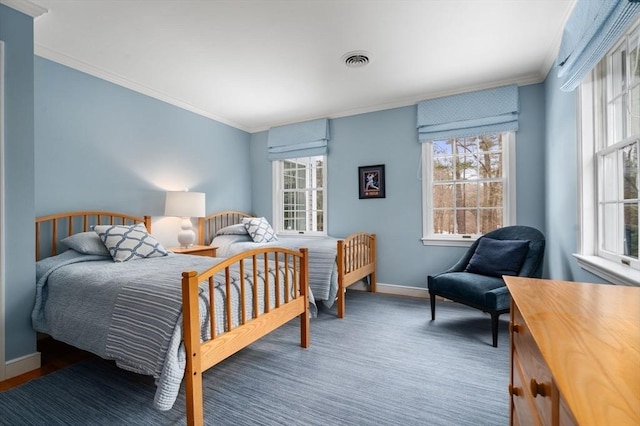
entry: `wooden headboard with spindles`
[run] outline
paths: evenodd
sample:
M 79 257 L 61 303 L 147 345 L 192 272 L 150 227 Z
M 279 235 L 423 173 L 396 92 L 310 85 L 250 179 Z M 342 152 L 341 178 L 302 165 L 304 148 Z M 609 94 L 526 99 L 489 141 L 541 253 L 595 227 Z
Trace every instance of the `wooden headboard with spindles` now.
M 227 210 L 210 215 L 199 219 L 198 230 L 199 240 L 199 244 L 204 245 L 209 245 L 215 236 L 218 230 L 227 226 L 233 225 L 241 223 L 243 217 L 254 217 L 251 215 L 243 212 L 231 210 Z
M 91 231 L 95 225 L 132 225 L 138 223 L 144 223 L 148 231 L 151 232 L 151 216 L 139 216 L 103 211 L 75 211 L 49 215 L 36 218 L 35 223 L 36 240 L 35 245 L 36 260 L 51 256 L 58 254 L 58 244 L 60 240 L 76 233 Z

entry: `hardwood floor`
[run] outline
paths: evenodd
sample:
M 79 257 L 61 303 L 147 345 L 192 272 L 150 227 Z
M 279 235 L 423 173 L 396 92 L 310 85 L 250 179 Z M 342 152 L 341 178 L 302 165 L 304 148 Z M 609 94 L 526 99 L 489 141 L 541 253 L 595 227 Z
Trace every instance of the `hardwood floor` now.
M 44 338 L 38 340 L 37 348 L 41 355 L 41 368 L 23 374 L 4 381 L 0 382 L 0 392 L 19 386 L 33 379 L 37 378 L 95 356 L 88 352 L 73 347 L 45 336 Z

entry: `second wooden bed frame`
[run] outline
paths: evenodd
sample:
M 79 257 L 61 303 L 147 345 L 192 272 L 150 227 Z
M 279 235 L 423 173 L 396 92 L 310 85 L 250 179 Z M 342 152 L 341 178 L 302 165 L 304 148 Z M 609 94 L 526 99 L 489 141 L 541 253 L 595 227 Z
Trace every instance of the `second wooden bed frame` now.
M 369 291 L 376 292 L 376 234 L 357 232 L 337 241 L 337 260 L 338 282 L 337 305 L 337 316 L 342 319 L 345 314 L 345 292 L 346 288 L 358 282 L 364 278 L 369 277 Z M 241 223 L 243 218 L 254 216 L 238 211 L 229 210 L 216 213 L 199 219 L 198 232 L 200 245 L 209 245 L 219 230 L 224 227 Z
M 300 345 L 305 348 L 309 346 L 308 279 L 307 249 L 296 251 L 280 248 L 268 247 L 247 251 L 228 258 L 204 272 L 182 271 L 183 332 L 186 355 L 185 385 L 187 425 L 204 425 L 202 373 L 228 357 L 296 317 L 300 318 Z M 36 219 L 36 259 L 57 255 L 59 240 L 75 233 L 89 231 L 97 224 L 130 224 L 143 223 L 151 232 L 151 221 L 149 216 L 141 217 L 105 211 L 77 211 L 40 217 Z M 227 296 L 224 302 L 226 308 L 225 332 L 220 334 L 211 333 L 211 339 L 201 343 L 199 305 L 199 293 L 202 288 L 208 288 L 211 331 L 216 329 L 216 316 L 214 312 L 214 276 L 223 277 L 226 288 L 225 295 L 230 294 L 231 279 L 230 268 L 239 268 L 242 277 L 247 264 L 254 271 L 250 279 L 241 281 L 240 290 L 241 319 L 240 325 L 234 326 L 231 314 L 231 300 Z M 274 295 L 269 294 L 270 283 L 267 277 L 264 288 L 266 301 L 275 298 L 275 306 L 270 307 L 266 302 L 264 312 L 258 312 L 258 299 L 252 296 L 252 316 L 245 309 L 245 298 L 257 293 L 257 270 L 265 268 L 268 262 L 275 262 Z M 176 276 L 177 283 L 181 277 Z

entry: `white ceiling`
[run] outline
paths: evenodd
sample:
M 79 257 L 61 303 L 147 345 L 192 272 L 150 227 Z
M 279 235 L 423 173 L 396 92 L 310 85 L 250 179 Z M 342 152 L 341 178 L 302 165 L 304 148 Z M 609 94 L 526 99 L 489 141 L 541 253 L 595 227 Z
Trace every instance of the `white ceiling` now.
M 35 50 L 36 54 L 250 132 L 264 130 L 274 126 L 324 117 L 337 117 L 413 104 L 428 98 L 514 83 L 527 84 L 542 82 L 553 65 L 564 25 L 576 0 L 227 0 L 31 0 L 48 11 L 35 19 Z M 370 53 L 370 64 L 360 68 L 347 68 L 341 59 L 346 52 L 362 49 Z

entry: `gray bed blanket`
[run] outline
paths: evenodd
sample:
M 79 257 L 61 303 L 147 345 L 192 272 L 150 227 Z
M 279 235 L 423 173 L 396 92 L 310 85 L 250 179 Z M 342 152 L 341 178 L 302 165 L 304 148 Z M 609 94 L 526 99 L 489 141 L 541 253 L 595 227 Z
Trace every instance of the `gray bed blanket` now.
M 329 309 L 333 304 L 337 295 L 337 238 L 331 237 L 278 237 L 278 240 L 266 243 L 256 243 L 252 241 L 248 234 L 242 235 L 217 235 L 210 244 L 217 247 L 217 255 L 225 257 L 231 256 L 244 251 L 265 246 L 283 247 L 295 250 L 302 248 L 308 248 L 309 280 L 309 286 L 316 301 L 321 300 Z
M 153 405 L 160 410 L 169 410 L 175 402 L 186 365 L 182 339 L 181 272 L 187 270 L 202 272 L 222 260 L 198 256 L 173 255 L 114 264 L 110 258 L 81 255 L 71 250 L 37 263 L 36 301 L 32 315 L 33 329 L 49 334 L 56 339 L 115 361 L 120 368 L 155 377 L 158 386 Z M 216 278 L 217 333 L 223 332 L 224 324 L 224 287 Z M 200 310 L 203 338 L 209 338 L 206 292 L 201 292 Z M 232 290 L 232 306 L 238 307 L 239 299 L 237 290 Z M 234 282 L 238 282 L 239 272 L 231 271 Z M 250 277 L 250 266 L 245 273 Z M 251 311 L 250 300 L 246 306 Z M 236 316 L 235 326 L 239 322 Z

